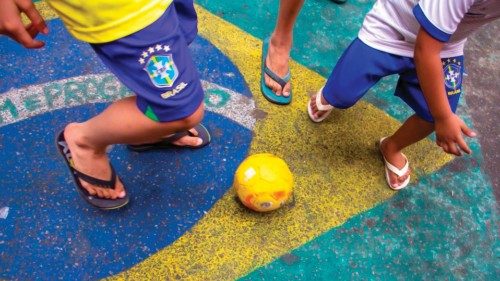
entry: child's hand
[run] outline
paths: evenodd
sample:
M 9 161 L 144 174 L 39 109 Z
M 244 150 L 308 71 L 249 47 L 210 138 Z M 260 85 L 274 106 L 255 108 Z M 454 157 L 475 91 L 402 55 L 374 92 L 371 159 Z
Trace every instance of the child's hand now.
M 48 34 L 48 29 L 45 22 L 36 9 L 31 0 L 2 0 L 1 3 L 2 7 L 0 9 L 0 34 L 5 34 L 21 44 L 27 48 L 40 48 L 44 46 L 44 42 L 34 39 L 40 32 L 44 34 Z M 21 11 L 30 19 L 31 23 L 25 27 L 23 24 L 20 15 Z
M 476 133 L 469 129 L 463 121 L 459 117 L 453 114 L 448 117 L 440 120 L 436 120 L 435 123 L 436 143 L 447 153 L 453 154 L 461 157 L 462 151 L 470 155 L 471 151 L 470 149 L 464 140 L 462 133 L 470 137 L 475 137 Z

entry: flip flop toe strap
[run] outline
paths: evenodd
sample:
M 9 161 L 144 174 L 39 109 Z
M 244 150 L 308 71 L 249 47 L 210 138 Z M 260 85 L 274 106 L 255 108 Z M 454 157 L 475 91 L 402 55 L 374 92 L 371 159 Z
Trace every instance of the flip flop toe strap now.
M 290 79 L 290 71 L 288 71 L 286 75 L 282 77 L 281 77 L 275 73 L 266 66 L 264 68 L 264 72 L 272 79 L 278 83 L 280 85 L 283 90 L 285 86 L 289 81 Z
M 333 106 L 329 104 L 325 105 L 321 102 L 323 88 L 321 88 L 316 95 L 316 106 L 319 111 L 329 111 L 333 109 L 334 108 Z
M 193 134 L 188 131 L 184 131 L 176 133 L 164 138 L 161 140 L 157 142 L 151 143 L 146 143 L 134 145 L 128 145 L 131 147 L 135 147 L 154 146 L 160 145 L 164 144 L 167 145 L 172 143 L 180 139 L 185 136 L 194 136 Z
M 98 179 L 94 177 L 90 176 L 75 169 L 73 169 L 73 173 L 80 179 L 85 181 L 90 184 L 101 187 L 110 189 L 114 189 L 115 188 L 116 180 L 117 177 L 114 168 L 110 165 L 112 174 L 111 173 L 111 178 L 110 180 L 106 180 Z
M 170 143 L 172 143 L 180 139 L 185 136 L 195 136 L 187 130 L 186 131 L 178 132 L 171 135 L 163 139 L 161 142 Z
M 399 169 L 390 163 L 386 160 L 385 162 L 386 166 L 391 172 L 395 173 L 398 177 L 402 177 L 403 176 L 408 172 L 409 168 L 409 163 L 405 155 L 402 156 L 404 157 L 406 162 L 403 168 Z

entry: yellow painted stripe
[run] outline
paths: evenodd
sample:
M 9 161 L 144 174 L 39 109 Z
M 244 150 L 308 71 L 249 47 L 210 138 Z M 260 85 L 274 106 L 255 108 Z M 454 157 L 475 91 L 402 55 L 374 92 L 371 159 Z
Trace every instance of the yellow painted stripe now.
M 362 101 L 349 110 L 333 113 L 329 120 L 320 124 L 314 124 L 308 119 L 305 105 L 309 95 L 321 86 L 326 79 L 292 60 L 291 66 L 294 101 L 287 107 L 270 104 L 262 96 L 259 90 L 261 41 L 203 9 L 197 5 L 200 33 L 230 58 L 241 71 L 253 94 L 261 116 L 266 115 L 256 123 L 254 138 L 251 145 L 251 153 L 271 152 L 286 160 L 295 176 L 295 202 L 275 212 L 267 214 L 255 214 L 241 207 L 234 199 L 234 191 L 230 190 L 192 229 L 172 244 L 130 269 L 109 279 L 126 280 L 233 280 L 299 246 L 328 230 L 341 224 L 354 215 L 367 210 L 396 194 L 386 186 L 383 174 L 383 168 L 373 144 L 376 140 L 395 131 L 400 124 L 385 113 L 368 103 Z M 413 176 L 433 172 L 452 159 L 438 150 L 431 141 L 426 140 L 406 150 L 414 170 Z
M 55 19 L 53 18 L 58 18 L 58 16 L 54 10 L 44 1 L 35 3 L 37 9 L 40 13 L 42 17 L 46 20 Z M 27 17 L 23 14 L 23 22 L 25 23 L 29 22 L 28 21 Z

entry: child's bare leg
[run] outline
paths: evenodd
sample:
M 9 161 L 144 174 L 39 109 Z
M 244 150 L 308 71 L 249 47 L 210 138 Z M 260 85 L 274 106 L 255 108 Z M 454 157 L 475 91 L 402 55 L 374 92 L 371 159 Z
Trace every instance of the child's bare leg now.
M 304 0 L 281 0 L 280 2 L 279 13 L 275 28 L 270 38 L 269 49 L 266 61 L 267 67 L 280 76 L 285 76 L 288 71 L 289 67 L 288 63 L 293 39 L 293 28 L 297 17 L 303 4 Z M 286 84 L 283 90 L 279 84 L 266 75 L 265 80 L 266 85 L 279 95 L 288 96 L 290 91 L 290 83 Z
M 381 151 L 388 162 L 400 169 L 405 165 L 405 159 L 401 154 L 401 150 L 425 138 L 434 131 L 434 124 L 426 121 L 416 115 L 413 115 L 405 121 L 403 125 L 391 136 L 385 139 L 381 146 Z M 398 185 L 404 182 L 409 175 L 409 173 L 399 178 L 396 174 L 389 172 L 391 185 Z
M 135 97 L 128 97 L 114 103 L 100 114 L 83 123 L 72 123 L 67 126 L 64 134 L 74 162 L 75 168 L 80 171 L 93 177 L 101 179 L 108 179 L 112 176 L 106 151 L 107 145 L 122 143 L 128 144 L 149 143 L 158 141 L 164 136 L 192 128 L 198 124 L 203 117 L 203 104 L 190 116 L 182 120 L 161 123 L 153 121 L 144 115 L 137 107 Z M 100 188 L 81 180 L 82 185 L 91 194 L 103 198 L 109 198 L 114 199 L 125 196 L 122 183 L 118 181 L 115 189 Z M 188 137 L 187 142 L 198 142 L 199 138 Z

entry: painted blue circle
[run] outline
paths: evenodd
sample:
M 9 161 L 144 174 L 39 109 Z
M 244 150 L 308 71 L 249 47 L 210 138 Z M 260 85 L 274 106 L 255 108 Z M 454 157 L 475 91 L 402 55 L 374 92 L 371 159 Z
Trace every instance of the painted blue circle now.
M 112 275 L 129 268 L 175 241 L 194 225 L 231 186 L 235 169 L 247 154 L 252 137 L 252 132 L 226 117 L 208 111 L 203 122 L 212 133 L 212 144 L 200 150 L 178 149 L 142 153 L 130 152 L 124 146 L 116 145 L 110 154 L 111 160 L 131 195 L 131 203 L 125 208 L 114 211 L 99 211 L 87 205 L 78 195 L 65 165 L 55 149 L 54 135 L 69 122 L 86 120 L 104 109 L 106 104 L 88 104 L 45 113 L 16 123 L 0 127 L 0 208 L 9 206 L 9 213 L 6 219 L 0 219 L 0 278 L 51 280 L 58 278 L 66 280 L 97 279 Z M 0 56 L 0 76 L 13 78 L 0 83 L 0 92 L 33 84 L 45 83 L 70 77 L 107 72 L 87 45 L 73 40 L 63 28 L 59 20 L 49 21 L 52 37 L 43 51 L 27 51 L 4 38 L 0 38 L 0 45 L 4 51 Z M 237 68 L 218 50 L 206 40 L 198 37 L 190 47 L 203 79 L 250 97 L 250 92 Z M 42 72 L 39 65 L 45 66 Z

